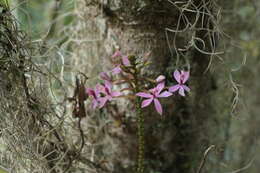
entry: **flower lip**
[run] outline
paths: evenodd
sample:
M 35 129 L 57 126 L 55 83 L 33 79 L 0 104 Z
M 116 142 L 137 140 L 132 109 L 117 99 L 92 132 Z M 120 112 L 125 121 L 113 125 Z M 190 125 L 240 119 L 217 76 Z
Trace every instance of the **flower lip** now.
M 91 88 L 87 88 L 86 91 L 88 95 L 94 97 L 96 100 L 97 96 L 97 95 L 95 91 L 93 91 L 95 90 Z

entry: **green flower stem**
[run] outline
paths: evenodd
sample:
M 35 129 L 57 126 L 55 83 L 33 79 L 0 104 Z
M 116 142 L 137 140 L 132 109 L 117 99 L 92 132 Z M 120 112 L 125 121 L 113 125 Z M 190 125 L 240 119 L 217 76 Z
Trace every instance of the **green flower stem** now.
M 144 157 L 145 149 L 144 130 L 144 116 L 141 109 L 141 99 L 140 97 L 136 97 L 135 106 L 136 104 L 136 110 L 137 124 L 138 146 L 138 150 L 137 169 L 137 173 L 144 173 Z M 132 76 L 133 74 L 134 78 L 132 86 L 134 89 L 134 93 L 138 93 L 140 91 L 139 84 L 140 80 L 141 82 L 139 75 L 139 70 L 141 70 L 137 68 L 137 64 L 134 64 L 133 67 L 133 71 Z
M 142 113 L 141 106 L 140 108 L 141 103 L 141 99 L 137 97 L 136 110 L 138 121 L 137 123 L 138 127 L 138 162 L 137 173 L 144 173 L 144 150 L 145 146 L 144 137 L 144 115 Z

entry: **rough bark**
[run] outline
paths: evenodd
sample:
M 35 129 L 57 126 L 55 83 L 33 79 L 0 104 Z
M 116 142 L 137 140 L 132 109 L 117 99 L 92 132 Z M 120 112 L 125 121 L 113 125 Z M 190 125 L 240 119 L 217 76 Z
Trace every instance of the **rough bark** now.
M 238 166 L 242 168 L 252 164 L 255 159 L 255 147 L 258 139 L 257 126 L 259 120 L 255 116 L 259 110 L 241 111 L 243 105 L 239 102 L 240 114 L 248 115 L 246 123 L 234 120 L 231 116 L 231 105 L 236 95 L 236 84 L 228 82 L 231 72 L 226 66 L 209 53 L 216 51 L 216 45 L 219 40 L 214 29 L 218 20 L 216 4 L 209 0 L 193 1 L 183 1 L 184 4 L 190 2 L 187 6 L 175 6 L 169 1 L 160 1 L 138 0 L 134 1 L 112 0 L 97 1 L 77 0 L 78 20 L 67 41 L 61 44 L 61 49 L 72 50 L 72 58 L 68 60 L 73 71 L 80 71 L 89 76 L 88 85 L 95 84 L 99 72 L 110 69 L 109 57 L 113 54 L 114 50 L 120 48 L 123 53 L 142 56 L 150 51 L 151 66 L 147 68 L 145 73 L 153 79 L 162 73 L 169 79 L 174 69 L 179 68 L 191 69 L 191 77 L 189 84 L 192 92 L 185 98 L 177 96 L 167 101 L 163 101 L 164 114 L 161 118 L 154 110 L 152 106 L 144 110 L 145 114 L 145 172 L 185 172 L 217 172 L 230 171 Z M 38 109 L 27 103 L 23 82 L 24 75 L 11 69 L 7 75 L 5 67 L 0 66 L 0 93 L 3 98 L 1 104 L 1 114 L 10 114 L 10 118 L 2 117 L 5 127 L 13 123 L 14 129 L 20 128 L 20 136 L 25 140 L 14 140 L 8 135 L 4 137 L 17 142 L 22 150 L 23 158 L 27 157 L 28 145 L 32 145 L 29 156 L 33 158 L 32 154 L 39 154 L 38 159 L 51 153 L 42 164 L 42 172 L 52 169 L 58 164 L 54 159 L 60 156 L 63 161 L 60 167 L 53 171 L 61 172 L 65 170 L 64 166 L 70 165 L 72 172 L 87 171 L 86 167 L 91 167 L 101 172 L 100 166 L 105 167 L 112 172 L 134 172 L 136 168 L 137 154 L 137 137 L 136 116 L 133 110 L 133 105 L 123 99 L 111 104 L 105 109 L 94 112 L 94 116 L 88 111 L 88 116 L 82 121 L 86 139 L 86 143 L 79 158 L 71 165 L 70 162 L 75 154 L 78 142 L 78 133 L 72 134 L 71 129 L 64 125 L 52 121 L 56 114 L 45 112 L 52 108 L 44 105 L 49 102 L 48 98 L 41 100 L 44 90 L 31 89 L 33 96 L 39 100 Z M 253 71 L 250 67 L 243 70 L 246 79 L 244 83 L 248 89 L 245 93 L 251 97 L 247 104 L 258 106 L 259 102 L 256 94 L 258 90 L 253 87 L 252 76 L 257 79 L 258 70 Z M 34 148 L 36 144 L 28 143 L 50 131 L 54 132 L 57 127 L 61 127 L 60 134 L 65 137 L 60 139 L 52 133 L 49 143 L 43 144 L 39 140 L 37 145 L 42 146 L 38 151 Z M 192 29 L 181 33 L 165 32 L 166 28 L 183 30 L 188 23 L 195 24 Z M 14 116 L 22 106 L 26 111 L 22 112 L 25 126 L 21 126 L 19 117 Z M 211 152 L 204 158 L 203 153 L 210 145 L 214 145 L 215 153 Z M 16 99 L 10 86 L 17 89 L 20 98 Z M 51 127 L 41 116 L 51 121 L 56 127 Z M 251 61 L 251 65 L 255 62 L 259 64 L 259 58 Z M 64 148 L 64 143 L 69 145 L 73 143 L 72 147 Z M 189 8 L 198 10 L 197 12 L 184 10 Z M 35 158 L 34 166 L 41 162 Z M 7 53 L 13 52 L 11 46 Z M 19 60 L 12 65 L 21 64 Z M 9 106 L 16 102 L 15 107 Z M 26 119 L 29 113 L 31 119 Z M 38 117 L 37 122 L 32 117 Z M 257 165 L 253 171 L 257 172 Z M 166 81 L 169 85 L 172 80 Z M 13 116 L 17 121 L 13 122 Z M 238 62 L 232 59 L 229 61 Z M 63 154 L 68 151 L 67 155 Z
M 185 32 L 177 35 L 171 32 L 165 33 L 165 28 L 176 28 L 181 29 L 185 28 L 185 21 L 178 22 L 181 12 L 168 1 L 130 1 L 110 0 L 100 4 L 94 1 L 85 4 L 85 10 L 86 24 L 89 20 L 97 22 L 84 29 L 90 31 L 92 35 L 86 33 L 81 35 L 89 40 L 93 40 L 93 35 L 100 35 L 99 40 L 84 44 L 79 47 L 77 52 L 79 57 L 83 47 L 88 47 L 90 52 L 95 52 L 95 56 L 81 57 L 88 62 L 94 62 L 91 67 L 85 69 L 90 76 L 96 76 L 101 70 L 108 69 L 109 65 L 103 66 L 99 64 L 108 64 L 108 57 L 111 56 L 114 50 L 120 48 L 121 51 L 127 54 L 136 54 L 141 56 L 148 52 L 151 52 L 150 56 L 152 63 L 146 73 L 152 77 L 156 77 L 159 74 L 163 74 L 170 78 L 173 69 L 187 67 L 186 61 L 188 61 L 191 69 L 191 78 L 190 85 L 192 89 L 190 96 L 183 98 L 177 97 L 169 101 L 164 103 L 165 112 L 162 118 L 157 115 L 152 108 L 146 109 L 146 144 L 145 151 L 147 172 L 151 171 L 168 172 L 191 172 L 199 167 L 199 162 L 203 155 L 204 150 L 216 141 L 224 139 L 220 136 L 212 136 L 218 131 L 218 125 L 214 124 L 215 122 L 219 123 L 222 117 L 218 117 L 215 105 L 214 97 L 217 90 L 217 81 L 214 74 L 209 70 L 207 71 L 211 56 L 203 53 L 194 48 L 188 49 L 178 58 L 179 52 L 173 53 L 180 48 L 184 49 L 188 44 L 192 35 L 196 36 L 205 42 L 205 48 L 198 40 L 196 43 L 202 51 L 213 52 L 211 36 L 206 29 L 212 29 L 213 22 L 204 16 L 199 16 L 197 24 L 206 30 Z M 137 148 L 136 128 L 132 122 L 126 122 L 125 128 L 119 127 L 116 134 L 113 132 L 113 139 L 117 146 L 115 150 L 109 156 L 115 172 L 132 172 L 135 167 Z M 211 11 L 213 16 L 215 8 L 210 1 L 193 1 L 194 5 L 199 9 Z M 197 15 L 191 12 L 186 12 L 185 15 L 190 22 L 194 22 Z M 129 108 L 130 104 L 124 107 L 122 103 L 118 103 L 120 111 L 124 110 L 123 116 L 127 115 L 127 107 Z M 229 100 L 218 105 L 221 109 Z M 135 115 L 130 113 L 131 118 L 135 120 Z M 93 26 L 98 27 L 97 32 L 93 30 Z M 208 130 L 209 124 L 213 124 L 211 130 Z M 103 152 L 107 152 L 105 148 Z M 99 67 L 98 71 L 95 70 Z

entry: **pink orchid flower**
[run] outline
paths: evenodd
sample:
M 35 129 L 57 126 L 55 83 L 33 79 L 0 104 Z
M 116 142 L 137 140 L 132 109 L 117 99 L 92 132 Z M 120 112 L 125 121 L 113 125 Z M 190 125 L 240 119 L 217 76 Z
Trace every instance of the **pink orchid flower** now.
M 105 107 L 103 106 L 105 105 L 107 101 L 111 101 L 113 99 L 111 98 L 117 97 L 121 95 L 122 95 L 121 92 L 116 91 L 112 91 L 112 85 L 109 81 L 105 81 L 105 84 L 104 85 L 100 85 L 99 87 L 99 91 L 105 95 L 104 97 L 100 97 L 98 100 L 100 103 L 99 108 Z
M 99 104 L 100 92 L 98 86 L 98 84 L 94 89 L 90 88 L 86 88 L 86 93 L 93 98 L 92 103 L 92 108 L 95 109 Z
M 148 98 L 143 101 L 141 106 L 142 108 L 146 107 L 152 103 L 153 101 L 156 110 L 161 116 L 163 111 L 162 108 L 161 104 L 158 99 L 159 98 L 168 97 L 172 95 L 172 93 L 165 91 L 161 93 L 165 86 L 164 82 L 160 82 L 156 87 L 149 90 L 149 93 L 144 92 L 140 92 L 136 94 L 136 95 L 140 97 L 146 98 Z
M 178 93 L 182 96 L 185 96 L 185 91 L 189 92 L 190 90 L 190 88 L 186 85 L 185 84 L 189 78 L 189 72 L 183 71 L 174 70 L 176 71 L 174 72 L 173 76 L 178 83 L 179 84 L 170 87 L 169 90 L 170 92 L 174 92 L 179 91 Z

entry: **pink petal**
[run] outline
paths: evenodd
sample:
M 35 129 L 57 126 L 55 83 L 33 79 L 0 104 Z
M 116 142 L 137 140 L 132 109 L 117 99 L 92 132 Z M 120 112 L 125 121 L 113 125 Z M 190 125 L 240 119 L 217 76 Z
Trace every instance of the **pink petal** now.
M 111 95 L 107 95 L 106 98 L 109 102 L 110 101 L 112 100 L 112 96 Z
M 178 84 L 176 85 L 175 85 L 169 88 L 169 91 L 172 92 L 176 92 L 180 87 L 180 85 Z
M 100 104 L 99 103 L 99 108 L 105 107 L 104 106 L 108 100 L 107 97 L 101 97 L 103 98 L 99 98 L 98 100 Z
M 105 89 L 103 93 L 107 95 L 110 95 L 112 89 L 112 85 L 111 82 L 107 81 L 105 81 Z
M 163 90 L 165 86 L 164 82 L 159 83 L 156 87 L 157 91 L 157 95 L 158 94 Z
M 111 90 L 112 86 L 111 82 L 107 81 L 105 81 L 105 86 L 108 90 L 109 88 L 109 92 Z
M 104 94 L 105 90 L 105 87 L 103 85 L 99 84 L 96 85 L 96 90 L 99 92 L 103 92 Z
M 114 74 L 118 74 L 121 73 L 122 69 L 121 69 L 120 65 L 117 65 L 116 67 L 112 69 L 112 73 Z
M 100 95 L 100 91 L 96 88 L 95 87 L 94 94 L 95 92 L 95 97 L 97 97 L 97 99 Z
M 157 112 L 161 115 L 162 115 L 162 107 L 158 99 L 155 98 L 154 100 L 154 104 Z
M 117 91 L 113 92 L 111 94 L 112 97 L 117 97 L 122 95 L 122 93 Z
M 98 105 L 98 101 L 94 99 L 92 102 L 92 108 L 95 109 L 96 109 L 96 108 Z
M 174 76 L 175 80 L 179 83 L 181 82 L 181 75 L 179 71 L 177 70 L 174 71 Z
M 181 96 L 185 96 L 184 90 L 182 86 L 181 85 L 179 89 L 179 93 Z
M 182 85 L 183 89 L 187 91 L 188 92 L 190 92 L 190 88 L 188 86 L 184 85 Z
M 108 85 L 107 87 L 104 83 L 104 85 L 100 85 L 100 90 L 98 91 L 104 94 L 107 95 L 111 93 L 111 87 L 110 89 Z M 105 82 L 106 82 L 106 81 L 105 80 Z M 101 86 L 102 86 L 102 87 L 101 88 Z
M 107 72 L 101 72 L 100 75 L 101 79 L 111 81 L 111 79 Z
M 140 92 L 136 94 L 137 96 L 147 98 L 153 98 L 153 95 L 143 92 Z
M 122 62 L 124 66 L 130 66 L 130 62 L 128 58 L 128 56 L 123 56 L 122 58 Z
M 147 99 L 143 101 L 141 106 L 142 108 L 146 107 L 151 104 L 151 103 L 153 100 L 153 98 L 149 98 L 151 99 Z
M 122 56 L 121 52 L 118 50 L 112 55 L 112 58 L 115 58 L 119 56 Z
M 165 76 L 163 75 L 161 75 L 156 78 L 156 82 L 159 83 L 165 81 Z
M 159 90 L 155 87 L 156 88 L 149 89 L 149 92 L 153 93 Z
M 86 88 L 86 92 L 89 96 L 93 96 L 94 92 L 95 91 L 91 88 Z
M 168 97 L 172 95 L 172 93 L 167 91 L 162 92 L 159 96 L 158 94 L 158 97 Z
M 182 72 L 183 74 L 183 83 L 185 83 L 189 78 L 189 74 L 190 76 L 189 72 L 182 71 L 184 72 Z

